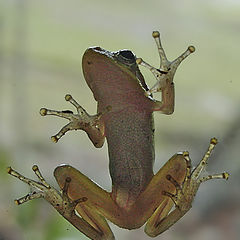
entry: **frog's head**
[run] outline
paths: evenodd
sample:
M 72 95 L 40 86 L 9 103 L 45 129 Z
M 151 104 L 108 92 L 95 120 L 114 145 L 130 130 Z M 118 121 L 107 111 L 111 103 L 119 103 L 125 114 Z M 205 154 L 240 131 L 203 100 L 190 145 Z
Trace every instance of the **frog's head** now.
M 135 71 L 137 65 L 136 62 L 136 57 L 131 50 L 121 50 L 114 52 L 108 51 L 100 47 L 90 47 L 92 48 L 88 48 L 84 54 L 83 59 L 83 65 L 86 60 L 84 59 L 95 61 L 93 60 L 101 59 L 107 62 L 110 61 L 114 62 L 117 65 L 121 65 L 125 67 L 125 68 L 129 68 L 131 70 Z
M 116 83 L 116 85 L 121 82 L 122 86 L 129 83 L 130 85 L 134 84 L 135 85 L 137 84 L 145 90 L 148 90 L 147 86 L 141 73 L 136 62 L 136 58 L 135 54 L 131 51 L 126 49 L 113 52 L 108 51 L 100 47 L 91 47 L 86 50 L 83 56 L 82 63 L 83 72 L 86 80 L 92 90 L 93 85 L 98 81 L 107 84 Z

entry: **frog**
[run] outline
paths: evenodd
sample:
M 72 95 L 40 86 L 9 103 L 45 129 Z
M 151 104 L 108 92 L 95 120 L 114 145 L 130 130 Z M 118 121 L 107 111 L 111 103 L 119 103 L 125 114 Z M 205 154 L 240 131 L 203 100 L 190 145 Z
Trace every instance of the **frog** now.
M 191 160 L 188 151 L 178 152 L 171 157 L 155 175 L 153 171 L 155 157 L 154 142 L 154 129 L 153 112 L 157 111 L 168 116 L 174 112 L 174 84 L 173 79 L 177 68 L 183 60 L 196 50 L 193 46 L 189 46 L 186 51 L 173 61 L 169 61 L 162 46 L 159 31 L 154 31 L 152 35 L 156 43 L 160 59 L 160 67 L 156 68 L 139 58 L 131 51 L 126 49 L 114 52 L 108 51 L 100 47 L 92 47 L 87 49 L 83 55 L 82 64 L 83 73 L 87 84 L 91 90 L 97 103 L 97 114 L 91 116 L 69 93 L 64 98 L 77 109 L 77 114 L 69 110 L 59 111 L 44 108 L 40 108 L 41 116 L 52 115 L 67 119 L 69 123 L 62 128 L 57 134 L 51 137 L 52 141 L 56 143 L 67 132 L 73 130 L 84 130 L 96 148 L 101 148 L 106 140 L 108 145 L 109 165 L 109 170 L 112 182 L 112 192 L 106 191 L 74 167 L 64 164 L 56 167 L 54 174 L 60 190 L 49 185 L 41 173 L 38 166 L 34 165 L 32 169 L 37 176 L 38 181 L 27 178 L 10 167 L 7 169 L 8 173 L 29 185 L 37 190 L 29 193 L 23 197 L 14 201 L 19 205 L 33 199 L 44 198 L 66 219 L 75 227 L 89 238 L 96 240 L 100 239 L 109 240 L 115 239 L 114 235 L 108 224 L 108 220 L 122 228 L 131 230 L 139 228 L 145 224 L 144 232 L 150 237 L 156 237 L 168 229 L 189 211 L 200 184 L 211 179 L 228 179 L 229 173 L 225 172 L 206 176 L 202 176 L 212 152 L 217 143 L 217 139 L 213 137 L 210 142 L 206 152 L 196 167 L 192 168 Z M 139 66 L 148 68 L 157 80 L 153 87 L 148 88 Z M 161 92 L 161 100 L 154 100 L 153 94 Z

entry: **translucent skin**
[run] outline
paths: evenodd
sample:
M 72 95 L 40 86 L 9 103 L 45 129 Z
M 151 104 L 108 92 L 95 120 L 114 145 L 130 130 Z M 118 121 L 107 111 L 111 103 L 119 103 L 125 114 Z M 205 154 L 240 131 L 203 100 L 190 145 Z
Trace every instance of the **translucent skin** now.
M 67 119 L 71 121 L 61 129 L 56 135 L 51 137 L 54 142 L 58 141 L 67 131 L 79 129 L 85 131 L 92 142 L 98 148 L 103 146 L 105 136 L 107 140 L 109 156 L 109 168 L 112 181 L 112 192 L 107 192 L 82 173 L 70 165 L 60 165 L 54 171 L 54 175 L 61 189 L 60 193 L 46 182 L 35 164 L 33 170 L 38 178 L 38 182 L 25 177 L 9 167 L 7 172 L 34 188 L 39 189 L 15 201 L 18 205 L 36 198 L 43 198 L 47 201 L 66 219 L 80 231 L 91 239 L 98 240 L 111 240 L 115 239 L 106 219 L 123 228 L 132 229 L 139 228 L 145 223 L 145 231 L 150 237 L 154 237 L 165 231 L 181 218 L 191 207 L 195 195 L 201 183 L 211 179 L 228 179 L 229 173 L 224 173 L 200 177 L 207 164 L 210 155 L 217 143 L 217 139 L 212 138 L 207 151 L 196 168 L 192 171 L 191 163 L 188 152 L 181 152 L 172 156 L 154 176 L 153 172 L 154 152 L 154 142 L 153 111 L 159 111 L 164 114 L 172 114 L 174 110 L 174 87 L 173 78 L 177 68 L 181 62 L 195 50 L 193 46 L 189 47 L 183 54 L 171 62 L 167 59 L 159 38 L 159 32 L 154 31 L 152 35 L 156 41 L 161 61 L 160 68 L 156 69 L 141 59 L 136 59 L 131 51 L 123 50 L 116 52 L 110 52 L 98 47 L 87 49 L 83 57 L 82 65 L 85 78 L 88 85 L 91 89 L 98 104 L 98 111 L 96 115 L 90 115 L 68 93 L 64 98 L 77 108 L 77 115 L 70 111 L 59 111 L 43 108 L 39 111 L 42 116 L 53 115 Z M 137 64 L 147 66 L 157 79 L 157 83 L 149 90 L 147 86 Z M 161 91 L 162 99 L 158 101 L 152 99 L 152 93 Z

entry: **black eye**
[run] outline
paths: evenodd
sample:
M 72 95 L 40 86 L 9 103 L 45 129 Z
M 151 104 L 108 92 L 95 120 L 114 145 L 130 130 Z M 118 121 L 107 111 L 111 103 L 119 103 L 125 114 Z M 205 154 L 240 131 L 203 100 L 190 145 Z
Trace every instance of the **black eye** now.
M 135 60 L 135 56 L 134 55 L 131 51 L 127 50 L 122 50 L 119 52 L 119 56 L 120 55 L 125 58 L 129 60 Z

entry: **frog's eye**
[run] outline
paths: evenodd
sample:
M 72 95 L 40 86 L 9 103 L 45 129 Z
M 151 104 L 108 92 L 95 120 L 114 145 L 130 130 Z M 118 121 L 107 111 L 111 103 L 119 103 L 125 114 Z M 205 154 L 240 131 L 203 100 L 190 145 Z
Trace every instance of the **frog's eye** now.
M 135 57 L 133 53 L 131 51 L 127 50 L 121 50 L 120 52 L 119 50 L 119 55 L 124 58 L 128 60 L 132 60 L 135 61 Z

